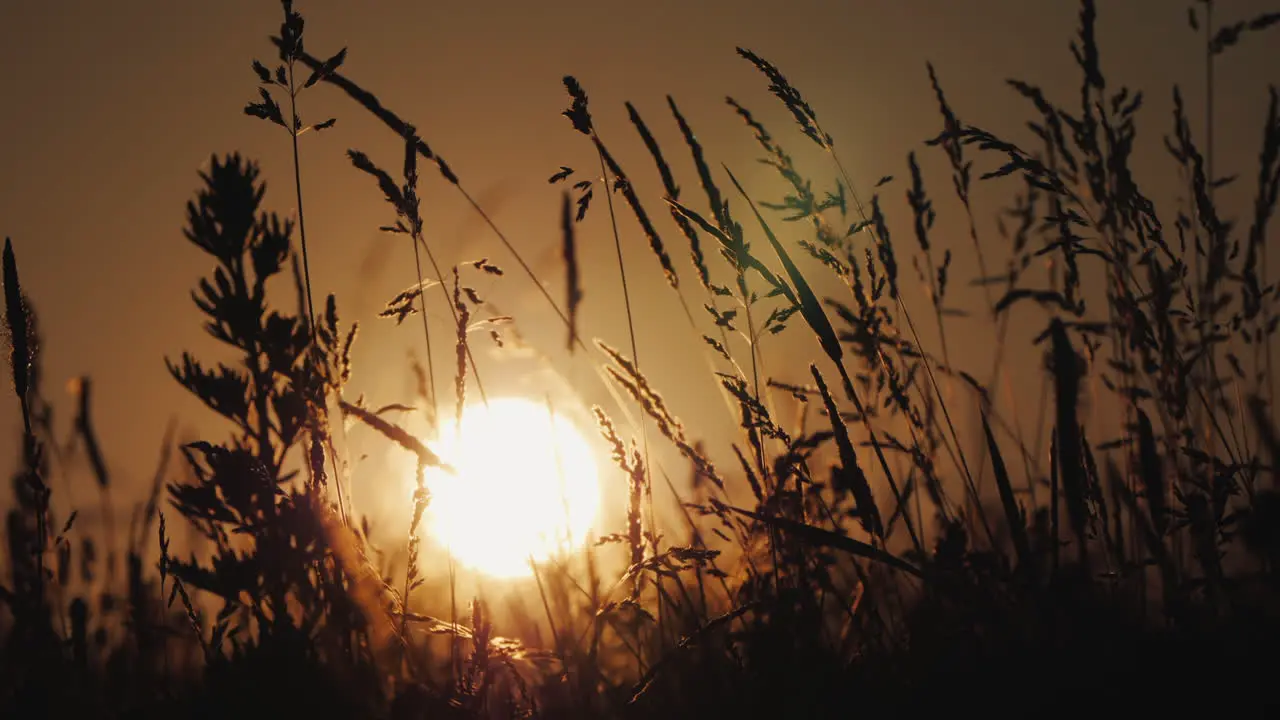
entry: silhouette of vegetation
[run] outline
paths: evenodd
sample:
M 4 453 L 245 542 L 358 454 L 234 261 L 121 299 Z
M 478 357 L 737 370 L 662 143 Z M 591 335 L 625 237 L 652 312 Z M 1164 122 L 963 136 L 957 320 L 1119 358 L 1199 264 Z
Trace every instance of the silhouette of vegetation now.
M 243 111 L 287 130 L 291 139 L 297 220 L 272 213 L 257 164 L 236 154 L 212 157 L 186 210 L 185 240 L 213 264 L 191 294 L 206 331 L 228 353 L 220 361 L 184 353 L 167 363 L 173 379 L 227 423 L 228 437 L 179 442 L 169 427 L 152 487 L 120 534 L 112 519 L 112 480 L 93 424 L 90 379 L 79 380 L 73 434 L 59 439 L 44 392 L 35 296 L 52 290 L 23 287 L 13 242 L 3 254 L 4 330 L 13 387 L 22 413 L 21 461 L 7 518 L 8 570 L 0 589 L 0 713 L 7 717 L 839 717 L 885 711 L 904 716 L 975 702 L 984 713 L 1021 714 L 1066 700 L 1163 712 L 1202 692 L 1219 712 L 1275 709 L 1273 645 L 1280 639 L 1280 450 L 1272 350 L 1280 317 L 1268 255 L 1280 187 L 1280 90 L 1270 87 L 1251 205 L 1243 221 L 1231 220 L 1218 191 L 1238 179 L 1219 177 L 1176 86 L 1165 146 L 1184 192 L 1175 210 L 1158 207 L 1134 172 L 1143 94 L 1108 80 L 1095 31 L 1099 4 L 1082 0 L 1072 51 L 1080 72 L 1079 94 L 1061 103 L 1027 79 L 1007 83 L 1029 105 L 1031 145 L 965 121 L 933 65 L 927 68 L 942 127 L 921 152 L 942 153 L 962 217 L 941 219 L 915 151 L 905 157 L 910 229 L 890 228 L 883 195 L 898 179 L 858 186 L 801 90 L 760 53 L 737 49 L 832 167 L 807 174 L 742 101 L 726 100 L 787 190 L 781 198 L 752 197 L 727 165 L 716 166 L 672 97 L 667 106 L 685 147 L 666 149 L 632 103 L 626 110 L 663 187 L 646 199 L 603 139 L 581 83 L 567 75 L 569 129 L 589 139 L 592 158 L 567 159 L 548 180 L 559 185 L 566 295 L 562 306 L 437 150 L 342 69 L 346 49 L 323 61 L 303 48 L 303 17 L 285 0 L 275 70 L 254 60 L 260 93 Z M 531 283 L 564 324 L 570 351 L 589 357 L 616 406 L 592 411 L 626 490 L 625 528 L 603 528 L 579 559 L 534 567 L 542 614 L 504 627 L 487 598 L 460 599 L 450 561 L 447 598 L 428 597 L 418 538 L 433 495 L 426 469 L 451 470 L 434 448 L 392 418 L 414 407 L 346 398 L 357 325 L 340 322 L 336 297 L 313 303 L 304 226 L 299 135 L 335 124 L 303 125 L 296 108 L 302 91 L 332 85 L 405 141 L 400 180 L 360 150 L 347 151 L 360 178 L 372 178 L 396 217 L 381 229 L 408 239 L 415 257 L 413 284 L 386 304 L 382 319 L 422 318 L 427 367 L 414 366 L 428 424 L 460 423 L 470 383 L 487 402 L 472 349 L 477 331 L 500 344 L 517 317 L 493 316 L 471 277 Z M 613 195 L 621 197 L 682 309 L 735 424 L 734 467 L 721 467 L 639 364 L 624 229 Z M 400 548 L 381 548 L 351 495 L 351 464 L 339 436 L 353 422 L 413 456 L 417 473 Z M 442 267 L 420 211 L 418 161 L 432 163 L 511 255 Z M 630 342 L 626 351 L 578 335 L 583 273 L 576 253 L 603 211 L 616 249 Z M 1211 138 L 1214 59 L 1254 35 L 1273 36 L 1280 12 L 1218 25 L 1211 0 L 1196 0 L 1188 24 L 1204 36 Z M 97 532 L 52 511 L 53 484 L 82 453 L 103 503 Z M 1005 364 L 1028 355 L 1042 361 L 1042 405 L 1009 417 L 994 400 Z M 951 352 L 960 318 L 992 323 L 997 335 L 991 368 L 961 368 Z M 985 308 L 953 305 L 953 256 L 974 252 Z M 1011 193 L 994 237 L 982 232 L 974 189 L 985 182 Z M 796 368 L 765 367 L 761 347 L 779 337 L 814 354 Z M 678 492 L 651 449 L 667 442 L 689 463 L 692 483 Z M 454 363 L 436 366 L 427 315 L 451 319 Z M 686 243 L 697 285 L 680 286 L 679 256 L 659 234 L 667 214 Z M 682 525 L 661 524 L 654 509 L 655 480 L 679 495 Z M 702 198 L 682 191 L 668 158 L 688 152 Z M 1009 330 L 1014 313 L 1042 328 L 1033 347 L 1014 347 Z M 452 367 L 455 411 L 441 410 L 435 382 Z M 194 538 L 186 559 L 171 549 L 178 529 Z M 621 545 L 621 570 L 603 577 L 612 544 Z M 965 421 L 982 430 L 977 444 L 962 442 Z M 505 277 L 507 259 L 527 277 Z

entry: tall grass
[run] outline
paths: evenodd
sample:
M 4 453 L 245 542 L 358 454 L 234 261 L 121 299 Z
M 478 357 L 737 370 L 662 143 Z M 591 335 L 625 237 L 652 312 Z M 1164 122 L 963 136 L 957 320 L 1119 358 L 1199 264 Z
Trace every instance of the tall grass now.
M 154 487 L 130 520 L 122 589 L 109 550 L 106 581 L 95 578 L 97 546 L 117 547 L 107 499 L 101 536 L 51 512 L 52 474 L 71 484 L 64 456 L 83 452 L 104 499 L 112 487 L 92 423 L 90 381 L 81 381 L 74 444 L 58 442 L 42 391 L 35 315 L 10 241 L 4 249 L 5 338 L 23 420 L 22 461 L 8 518 L 9 578 L 0 589 L 4 641 L 0 704 L 12 716 L 129 715 L 404 717 L 842 717 L 861 712 L 909 713 L 982 703 L 982 713 L 1021 714 L 1071 694 L 1098 707 L 1120 696 L 1147 709 L 1182 708 L 1192 687 L 1221 709 L 1269 707 L 1280 576 L 1280 495 L 1271 345 L 1280 320 L 1266 255 L 1280 189 L 1280 95 L 1273 86 L 1262 127 L 1253 203 L 1242 223 L 1221 202 L 1212 140 L 1215 57 L 1280 22 L 1280 12 L 1216 26 L 1211 1 L 1194 5 L 1189 22 L 1205 34 L 1207 141 L 1198 141 L 1178 86 L 1165 145 L 1184 192 L 1180 209 L 1159 208 L 1138 180 L 1134 160 L 1144 95 L 1108 81 L 1096 35 L 1097 3 L 1082 0 L 1072 51 L 1080 73 L 1079 95 L 1063 104 L 1026 79 L 1007 83 L 1029 106 L 1032 145 L 965 122 L 932 64 L 926 69 L 942 128 L 919 153 L 941 153 L 963 217 L 941 218 L 916 151 L 906 153 L 908 231 L 892 227 L 886 213 L 894 178 L 860 186 L 800 89 L 758 52 L 737 50 L 831 166 L 802 172 L 779 134 L 732 97 L 725 119 L 740 121 L 786 189 L 782 198 L 753 196 L 733 169 L 710 160 L 689 121 L 669 97 L 671 148 L 629 102 L 627 114 L 662 182 L 661 196 L 643 198 L 589 113 L 585 89 L 567 76 L 570 128 L 589 139 L 598 176 L 559 167 L 566 302 L 560 304 L 442 156 L 364 86 L 341 73 L 345 49 L 322 62 L 302 48 L 302 16 L 285 0 L 276 71 L 254 61 L 262 92 L 245 110 L 290 132 L 297 222 L 270 212 L 258 165 L 235 154 L 212 158 L 186 211 L 185 239 L 214 266 L 191 293 L 206 329 L 231 360 L 171 359 L 170 375 L 233 429 L 223 442 L 165 440 Z M 478 331 L 498 343 L 516 318 L 492 315 L 470 277 L 534 283 L 615 403 L 592 410 L 626 503 L 590 546 L 534 566 L 537 610 L 501 608 L 481 591 L 467 603 L 450 560 L 447 598 L 427 593 L 433 570 L 421 560 L 420 530 L 433 496 L 426 469 L 451 470 L 432 447 L 444 414 L 437 399 L 437 368 L 452 367 L 457 424 L 472 384 L 486 401 L 473 353 Z M 312 301 L 298 139 L 305 129 L 296 108 L 302 89 L 336 87 L 405 142 L 401 181 L 359 151 L 347 152 L 355 169 L 374 180 L 414 252 L 413 284 L 386 304 L 384 320 L 421 315 L 426 370 L 416 367 L 431 434 L 418 438 L 396 419 L 413 407 L 345 399 L 357 326 L 340 322 L 336 297 Z M 707 374 L 690 364 L 688 381 L 714 381 L 733 417 L 732 467 L 718 466 L 674 401 L 643 372 L 635 330 L 628 269 L 655 260 L 703 346 Z M 413 459 L 417 479 L 404 507 L 405 532 L 377 534 L 348 491 L 352 464 L 333 437 L 358 422 Z M 419 202 L 418 159 L 427 160 L 497 236 L 509 257 L 441 266 Z M 580 242 L 600 233 L 614 240 L 630 342 L 625 350 L 580 335 Z M 1042 406 L 1000 400 L 1003 369 L 1020 356 L 1041 360 Z M 996 340 L 990 367 L 961 368 L 951 343 L 973 321 L 993 324 Z M 705 303 L 695 315 L 659 227 L 668 215 L 680 233 Z M 669 443 L 689 464 L 690 484 L 679 489 L 650 443 Z M 452 362 L 439 365 L 428 316 L 451 318 Z M 949 289 L 964 281 L 981 287 L 983 304 L 962 321 Z M 669 159 L 688 152 L 702 196 L 682 192 Z M 778 365 L 764 350 L 777 341 L 808 350 L 795 368 Z M 985 183 L 1013 193 L 1006 207 L 981 208 L 974 189 Z M 680 515 L 668 522 L 654 510 L 657 480 L 677 498 Z M 1042 327 L 1033 346 L 1015 347 L 1013 313 Z M 171 549 L 178 523 L 199 538 L 187 560 Z M 956 279 L 951 259 L 973 251 L 980 277 Z M 638 225 L 642 246 L 613 200 L 616 192 Z M 979 232 L 985 212 L 1000 217 L 997 234 Z M 527 277 L 508 279 L 498 265 L 512 261 Z M 815 189 L 813 177 L 839 177 L 830 190 Z M 603 192 L 609 227 L 595 224 Z M 288 94 L 288 117 L 270 90 Z

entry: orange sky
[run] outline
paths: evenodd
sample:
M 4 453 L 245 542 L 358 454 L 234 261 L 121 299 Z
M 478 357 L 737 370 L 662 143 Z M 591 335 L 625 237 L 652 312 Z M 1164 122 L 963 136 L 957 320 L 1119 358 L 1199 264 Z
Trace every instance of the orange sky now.
M 575 74 L 589 93 L 598 126 L 654 208 L 660 199 L 658 180 L 621 107 L 629 99 L 646 115 L 684 187 L 696 192 L 696 181 L 663 98 L 671 92 L 696 128 L 713 162 L 727 162 L 751 188 L 776 192 L 766 172 L 753 166 L 755 144 L 722 101 L 729 93 L 753 110 L 824 185 L 835 171 L 810 152 L 757 73 L 733 52 L 744 45 L 776 63 L 814 106 L 866 196 L 881 175 L 905 176 L 905 154 L 941 128 L 924 67 L 931 59 L 963 120 L 1017 134 L 1027 114 L 1002 79 L 1013 75 L 1038 83 L 1069 105 L 1076 82 L 1068 45 L 1075 32 L 1077 4 L 1068 0 L 862 0 L 578 2 L 444 2 L 300 0 L 309 51 L 323 56 L 349 45 L 346 73 L 419 128 L 562 297 L 556 188 L 545 180 L 560 165 L 589 167 L 591 150 L 558 113 L 567 105 L 560 77 Z M 62 383 L 82 373 L 95 378 L 98 430 L 116 480 L 127 493 L 146 484 L 169 416 L 221 437 L 224 430 L 167 375 L 163 360 L 189 349 L 208 351 L 188 289 L 209 269 L 204 256 L 182 238 L 183 207 L 198 185 L 197 171 L 211 154 L 238 150 L 261 163 L 269 185 L 265 207 L 287 214 L 293 207 L 287 137 L 240 111 L 256 92 L 250 60 L 274 58 L 266 37 L 279 26 L 279 5 L 268 0 L 207 2 L 6 0 L 0 11 L 0 63 L 5 98 L 0 123 L 0 235 L 13 237 L 24 285 L 40 315 L 47 386 L 65 425 L 74 410 Z M 398 139 L 330 87 L 304 95 L 302 113 L 313 122 L 335 115 L 337 128 L 303 140 L 303 176 L 316 293 L 337 292 L 344 319 L 362 321 L 354 393 L 367 392 L 375 404 L 405 398 L 405 350 L 421 336 L 372 317 L 386 299 L 411 281 L 404 248 L 375 230 L 394 216 L 371 182 L 349 166 L 343 151 L 355 147 L 394 169 L 400 154 Z M 1170 129 L 1170 85 L 1181 80 L 1193 112 L 1201 113 L 1202 56 L 1186 23 L 1185 1 L 1101 1 L 1100 40 L 1107 77 L 1147 91 L 1140 131 L 1148 181 L 1158 184 L 1173 172 L 1158 139 Z M 621 222 L 637 298 L 642 365 L 691 427 L 724 421 L 709 380 L 685 388 L 679 378 L 704 362 L 631 217 Z M 1274 32 L 1238 47 L 1220 65 L 1219 167 L 1252 178 L 1267 83 L 1280 83 L 1280 45 Z M 584 333 L 626 347 L 611 239 L 599 205 L 579 232 L 585 280 Z M 435 173 L 423 174 L 428 234 L 448 263 L 485 256 L 514 271 L 515 264 Z M 524 277 L 512 272 L 487 296 L 523 321 L 529 337 L 559 358 L 564 335 Z M 950 181 L 935 150 L 924 161 L 943 217 L 939 237 L 961 252 L 968 239 L 945 236 Z M 16 456 L 19 418 L 13 397 L 0 394 L 0 435 L 6 463 Z M 663 213 L 660 227 L 687 285 L 694 286 L 683 242 Z M 1267 0 L 1222 0 L 1219 15 L 1243 19 L 1275 5 Z M 902 217 L 902 181 L 886 190 L 891 217 Z M 521 371 L 492 370 L 492 385 L 515 384 Z M 780 365 L 798 382 L 805 364 Z M 999 197 L 980 198 L 990 216 Z

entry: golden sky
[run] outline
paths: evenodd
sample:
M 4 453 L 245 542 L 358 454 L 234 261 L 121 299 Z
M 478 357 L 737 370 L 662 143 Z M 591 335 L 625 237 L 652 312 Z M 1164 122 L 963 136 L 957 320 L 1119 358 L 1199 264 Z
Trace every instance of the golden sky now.
M 891 217 L 902 217 L 906 154 L 942 127 L 924 68 L 931 59 L 961 119 L 1000 132 L 1021 133 L 1027 108 L 1002 82 L 1012 75 L 1041 85 L 1063 104 L 1072 104 L 1077 80 L 1068 46 L 1075 32 L 1077 4 L 1068 0 L 792 0 L 782 4 L 719 0 L 442 2 L 301 0 L 308 51 L 324 57 L 345 45 L 351 49 L 344 71 L 417 127 L 545 277 L 554 297 L 563 297 L 558 241 L 558 188 L 545 182 L 560 164 L 587 169 L 594 156 L 564 118 L 563 74 L 575 74 L 589 93 L 597 125 L 653 208 L 660 205 L 658 177 L 624 115 L 623 100 L 635 102 L 672 161 L 680 184 L 696 194 L 696 180 L 663 97 L 673 93 L 715 162 L 726 162 L 751 189 L 774 193 L 768 172 L 752 165 L 758 149 L 722 99 L 730 94 L 757 113 L 824 187 L 836 177 L 830 163 L 810 152 L 761 76 L 733 52 L 745 45 L 778 65 L 816 110 L 865 196 L 884 174 L 900 178 L 884 191 Z M 188 290 L 210 267 L 181 234 L 183 211 L 211 154 L 238 150 L 261 163 L 268 185 L 265 207 L 287 214 L 294 209 L 287 136 L 241 112 L 256 91 L 250 60 L 274 58 L 266 38 L 279 27 L 280 6 L 268 0 L 177 2 L 170 0 L 6 0 L 0 8 L 0 235 L 12 236 L 25 288 L 34 300 L 43 332 L 46 385 L 65 425 L 74 410 L 62 384 L 83 373 L 95 378 L 98 430 L 113 473 L 123 488 L 141 488 L 149 479 L 165 424 L 171 416 L 220 438 L 225 431 L 168 376 L 163 361 L 186 350 L 209 351 Z M 386 299 L 411 281 L 405 247 L 376 231 L 394 216 L 370 181 L 348 165 L 344 151 L 354 147 L 395 169 L 400 153 L 398 139 L 329 86 L 305 94 L 300 110 L 310 122 L 336 116 L 335 129 L 302 139 L 303 180 L 316 293 L 337 292 L 344 320 L 361 321 L 355 388 L 376 404 L 403 399 L 407 387 L 405 353 L 421 336 L 372 317 Z M 1147 91 L 1140 129 L 1144 179 L 1161 188 L 1173 171 L 1159 140 L 1170 129 L 1171 83 L 1182 82 L 1192 113 L 1202 113 L 1203 54 L 1186 20 L 1186 1 L 1103 0 L 1099 36 L 1108 79 Z M 620 214 L 635 291 L 642 365 L 698 437 L 699 422 L 724 423 L 692 336 L 630 216 Z M 1219 167 L 1252 178 L 1267 84 L 1280 82 L 1280 36 L 1274 33 L 1245 43 L 1220 63 Z M 599 204 L 579 233 L 585 285 L 584 335 L 626 346 L 612 242 Z M 428 235 L 448 263 L 485 256 L 513 271 L 516 265 L 438 175 L 423 173 Z M 531 339 L 559 358 L 564 335 L 525 277 L 513 272 L 487 292 L 490 299 L 522 320 Z M 924 152 L 929 183 L 942 213 L 939 238 L 962 254 L 968 239 L 946 234 L 950 181 L 938 151 Z M 688 286 L 694 286 L 685 245 L 664 214 L 652 211 Z M 15 458 L 20 419 L 12 396 L 0 394 L 0 431 Z M 1275 4 L 1264 0 L 1221 0 L 1219 14 L 1229 20 L 1251 17 Z M 992 215 L 1000 198 L 980 196 L 980 214 Z M 800 382 L 805 363 L 778 364 Z M 691 366 L 699 370 L 697 387 L 680 385 Z M 493 369 L 493 386 L 517 383 Z

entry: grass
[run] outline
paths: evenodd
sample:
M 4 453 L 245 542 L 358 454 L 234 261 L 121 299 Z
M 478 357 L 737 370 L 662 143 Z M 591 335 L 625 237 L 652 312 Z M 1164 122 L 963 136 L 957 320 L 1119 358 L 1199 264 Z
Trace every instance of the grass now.
M 244 111 L 287 132 L 293 153 L 297 225 L 270 211 L 257 165 L 235 154 L 213 159 L 186 211 L 185 239 L 216 268 L 191 294 L 208 333 L 226 347 L 229 360 L 172 359 L 170 375 L 234 429 L 224 442 L 165 438 L 154 484 L 121 534 L 111 516 L 111 481 L 93 428 L 90 381 L 81 380 L 72 443 L 57 437 L 43 388 L 36 317 L 11 241 L 4 248 L 5 331 L 23 420 L 22 461 L 8 518 L 8 577 L 0 589 L 0 706 L 13 716 L 628 717 L 826 717 L 952 709 L 967 702 L 999 715 L 1129 701 L 1150 711 L 1183 707 L 1194 693 L 1217 709 L 1256 713 L 1276 706 L 1268 683 L 1278 667 L 1266 651 L 1280 635 L 1280 497 L 1272 347 L 1280 317 L 1266 254 L 1280 188 L 1280 95 L 1271 87 L 1250 207 L 1234 221 L 1219 194 L 1212 142 L 1198 143 L 1178 87 L 1165 146 L 1183 192 L 1179 208 L 1157 207 L 1132 167 L 1143 94 L 1107 82 L 1094 30 L 1098 7 L 1083 0 L 1072 48 L 1082 83 L 1073 104 L 1060 104 L 1027 80 L 1008 83 L 1028 104 L 1032 145 L 965 122 L 930 65 L 941 128 L 921 152 L 943 154 L 962 217 L 941 218 L 915 151 L 907 154 L 909 228 L 891 227 L 884 210 L 895 179 L 859 188 L 802 92 L 772 63 L 749 49 L 737 50 L 831 166 L 802 172 L 780 139 L 735 98 L 727 102 L 786 189 L 782 198 L 752 196 L 728 167 L 714 165 L 673 99 L 668 108 L 684 147 L 664 147 L 632 104 L 627 116 L 662 182 L 662 196 L 643 198 L 593 122 L 585 89 L 567 76 L 569 128 L 591 140 L 590 174 L 560 166 L 565 300 L 560 304 L 439 153 L 365 87 L 342 73 L 345 49 L 322 61 L 303 50 L 303 19 L 286 0 L 275 69 L 254 60 L 260 97 Z M 358 326 L 340 321 L 337 298 L 313 299 L 301 203 L 305 134 L 333 126 L 298 119 L 299 97 L 322 85 L 339 89 L 406 143 L 400 181 L 356 149 L 347 155 L 396 213 L 384 230 L 407 238 L 415 260 L 412 282 L 380 315 L 397 323 L 420 314 L 426 367 L 414 366 L 427 425 L 459 421 L 471 385 L 488 402 L 473 354 L 476 342 L 501 342 L 520 317 L 493 316 L 473 280 L 532 283 L 564 324 L 569 350 L 588 358 L 615 404 L 593 412 L 625 488 L 624 527 L 603 529 L 591 547 L 536 567 L 537 608 L 499 608 L 481 592 L 463 599 L 451 560 L 444 593 L 420 557 L 419 529 L 432 497 L 425 470 L 443 464 L 427 440 L 408 433 L 404 401 L 377 408 L 345 395 Z M 734 467 L 720 467 L 641 368 L 635 333 L 628 265 L 656 260 L 703 347 L 705 369 L 689 365 L 689 382 L 714 380 L 735 426 Z M 416 459 L 417 482 L 398 547 L 385 548 L 350 494 L 358 472 L 341 439 L 348 424 L 359 422 Z M 431 163 L 499 239 L 510 257 L 444 266 L 417 199 L 419 162 Z M 625 351 L 579 335 L 581 241 L 605 230 L 613 237 L 631 344 Z M 51 511 L 52 481 L 73 452 L 88 457 L 106 510 L 99 537 Z M 1215 58 L 1254 35 L 1272 35 L 1280 14 L 1216 25 L 1211 1 L 1192 7 L 1212 88 Z M 998 401 L 1004 368 L 1029 359 L 1043 363 L 1041 404 Z M 997 339 L 990 368 L 958 367 L 951 346 L 971 322 L 992 323 Z M 427 317 L 449 311 L 454 363 L 439 366 Z M 691 482 L 680 491 L 651 445 L 668 443 L 689 463 Z M 764 348 L 780 341 L 811 350 L 797 367 L 777 367 Z M 702 196 L 682 191 L 668 159 L 688 152 Z M 982 287 L 979 308 L 957 308 L 948 293 L 960 281 Z M 1008 193 L 1007 207 L 981 209 L 973 190 L 984 184 Z M 1017 347 L 1013 315 L 1043 328 L 1033 345 Z M 980 277 L 953 278 L 952 257 L 973 251 Z M 435 390 L 452 367 L 455 413 L 444 412 Z M 664 521 L 654 499 L 664 489 L 679 500 L 679 517 Z M 187 560 L 170 551 L 178 527 L 197 538 Z M 688 247 L 687 271 L 662 235 L 673 227 Z M 998 233 L 980 233 L 982 212 L 999 213 Z M 650 252 L 630 245 L 634 219 Z M 835 174 L 834 187 L 815 190 L 814 178 Z

